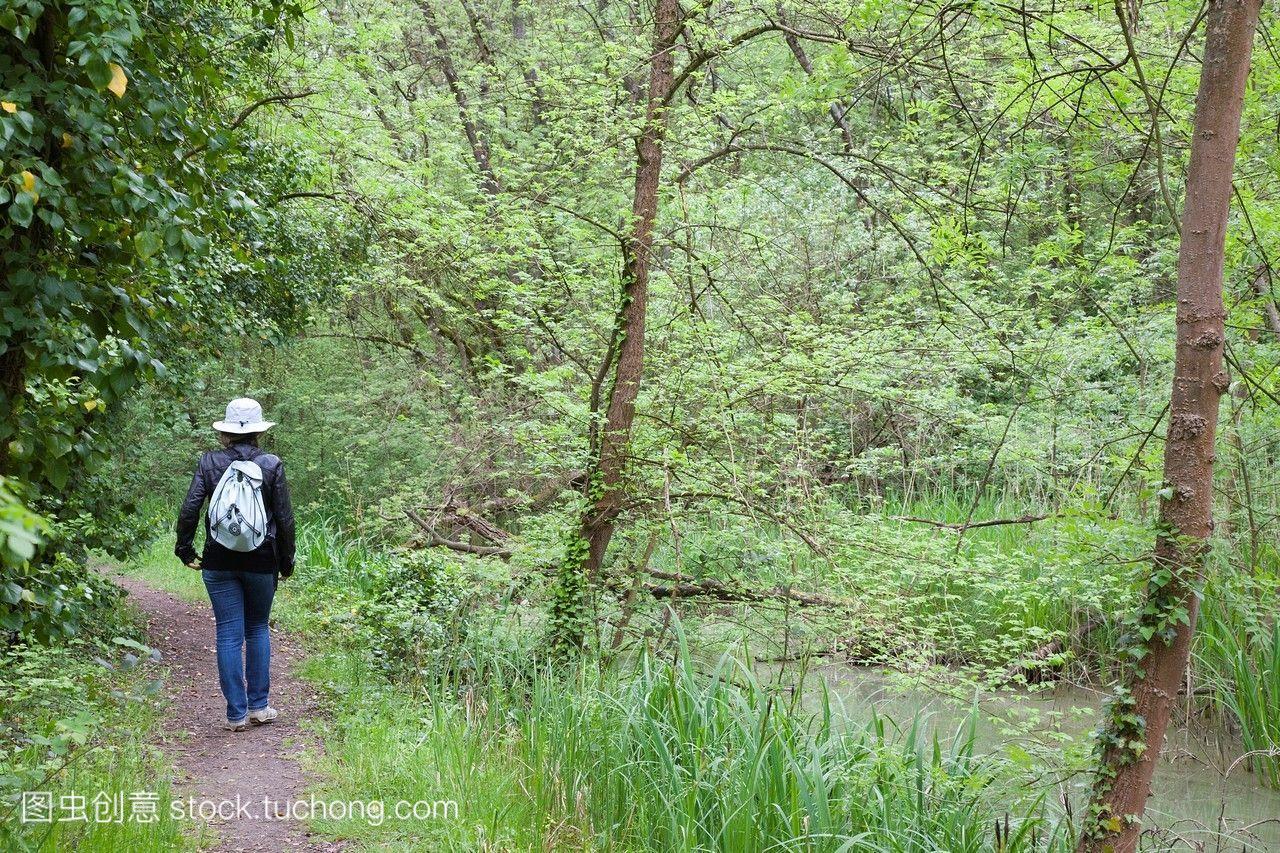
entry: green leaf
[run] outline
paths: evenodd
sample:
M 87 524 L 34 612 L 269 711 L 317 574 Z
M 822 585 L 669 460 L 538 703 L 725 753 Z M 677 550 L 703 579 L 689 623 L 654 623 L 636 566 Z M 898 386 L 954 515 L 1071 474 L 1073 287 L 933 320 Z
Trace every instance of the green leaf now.
M 163 248 L 163 239 L 157 232 L 147 230 L 139 232 L 134 238 L 135 249 L 142 260 L 147 261 Z
M 34 213 L 34 198 L 30 193 L 22 192 L 16 194 L 9 208 L 10 219 L 16 224 L 24 228 L 28 227 L 32 221 Z

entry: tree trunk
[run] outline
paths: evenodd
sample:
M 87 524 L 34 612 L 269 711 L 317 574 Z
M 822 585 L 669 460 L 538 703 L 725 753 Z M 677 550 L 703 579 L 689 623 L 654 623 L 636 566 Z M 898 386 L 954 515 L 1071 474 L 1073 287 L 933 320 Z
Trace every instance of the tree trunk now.
M 655 33 L 650 67 L 645 123 L 636 142 L 636 169 L 630 229 L 623 247 L 622 292 L 617 331 L 619 339 L 606 412 L 595 463 L 587 484 L 588 503 L 576 536 L 570 543 L 552 612 L 553 642 L 561 649 L 580 647 L 584 634 L 583 619 L 573 617 L 584 605 L 585 581 L 597 573 L 603 561 L 622 502 L 621 486 L 629 453 L 631 432 L 643 368 L 648 284 L 666 128 L 666 102 L 674 80 L 674 46 L 682 28 L 679 0 L 657 0 L 654 12 Z
M 1129 853 L 1137 849 L 1143 814 L 1171 712 L 1187 663 L 1199 605 L 1198 588 L 1202 579 L 1206 542 L 1212 531 L 1214 442 L 1220 398 L 1228 385 L 1223 363 L 1225 313 L 1222 293 L 1225 238 L 1244 91 L 1261 0 L 1210 0 L 1202 71 L 1197 98 L 1178 264 L 1176 355 L 1165 456 L 1159 532 L 1145 606 L 1132 639 L 1139 660 L 1127 687 L 1117 690 L 1100 738 L 1102 753 L 1091 802 L 1077 850 L 1083 853 Z
M 1280 314 L 1275 301 L 1272 297 L 1270 288 L 1268 270 L 1263 268 L 1254 279 L 1253 286 L 1256 295 L 1262 302 L 1263 315 L 1269 331 L 1276 337 L 1280 339 Z
M 420 0 L 419 5 L 429 33 L 433 38 L 437 53 L 436 59 L 457 105 L 461 124 L 474 160 L 480 175 L 480 185 L 483 192 L 490 197 L 496 196 L 501 190 L 501 185 L 492 166 L 488 142 L 473 114 L 459 75 L 453 63 L 451 49 L 447 38 L 439 24 L 433 8 L 428 0 Z M 425 68 L 427 62 L 419 60 Z
M 666 121 L 664 103 L 673 80 L 673 47 L 680 31 L 680 12 L 677 0 L 659 0 L 656 6 L 654 52 L 651 62 L 645 125 L 636 143 L 637 162 L 630 234 L 625 244 L 620 338 L 611 392 L 600 443 L 597 471 L 601 488 L 593 508 L 584 520 L 583 533 L 590 546 L 586 570 L 590 575 L 600 567 L 622 499 L 619 487 L 629 452 L 630 436 L 643 367 L 649 269 L 653 245 L 653 228 L 656 219 Z

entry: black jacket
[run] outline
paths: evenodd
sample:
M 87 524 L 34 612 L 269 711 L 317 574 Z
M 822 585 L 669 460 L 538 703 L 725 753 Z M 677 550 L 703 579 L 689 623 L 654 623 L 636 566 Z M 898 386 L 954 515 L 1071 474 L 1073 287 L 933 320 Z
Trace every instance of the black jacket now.
M 250 443 L 239 443 L 227 448 L 206 453 L 202 455 L 179 513 L 176 530 L 177 538 L 175 554 L 186 565 L 197 557 L 193 544 L 197 525 L 203 515 L 206 536 L 201 565 L 203 569 L 253 571 L 271 573 L 278 572 L 287 577 L 292 574 L 295 560 L 295 524 L 283 463 L 277 456 L 265 452 Z M 262 469 L 264 477 L 262 491 L 268 518 L 266 540 L 253 552 L 237 552 L 224 548 L 209 537 L 207 513 L 202 513 L 202 508 L 230 464 L 239 460 L 252 460 Z

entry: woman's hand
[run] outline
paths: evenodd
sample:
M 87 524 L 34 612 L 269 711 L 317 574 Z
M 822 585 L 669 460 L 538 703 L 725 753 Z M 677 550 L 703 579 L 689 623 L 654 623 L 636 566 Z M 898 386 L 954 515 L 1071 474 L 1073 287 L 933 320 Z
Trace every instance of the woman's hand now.
M 202 569 L 200 560 L 201 559 L 197 558 L 186 564 L 188 568 L 198 571 Z

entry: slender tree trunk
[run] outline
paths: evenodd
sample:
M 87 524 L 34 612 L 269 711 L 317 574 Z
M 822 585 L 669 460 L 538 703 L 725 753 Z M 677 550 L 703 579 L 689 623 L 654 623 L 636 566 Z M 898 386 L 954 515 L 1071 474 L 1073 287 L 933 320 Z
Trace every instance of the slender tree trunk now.
M 438 21 L 433 8 L 428 0 L 420 0 L 419 6 L 437 51 L 436 59 L 457 106 L 461 124 L 479 173 L 481 190 L 488 196 L 495 196 L 501 191 L 501 185 L 492 166 L 488 142 L 471 109 L 468 98 L 453 62 L 450 44 Z
M 636 170 L 630 228 L 624 243 L 621 305 L 618 317 L 616 359 L 595 466 L 588 479 L 588 502 L 577 536 L 572 539 L 562 570 L 557 598 L 553 605 L 553 642 L 561 648 L 580 648 L 584 633 L 584 620 L 571 617 L 582 610 L 587 579 L 595 575 L 602 564 L 622 503 L 622 483 L 629 454 L 631 432 L 643 369 L 648 285 L 666 129 L 666 102 L 674 80 L 674 46 L 682 28 L 679 0 L 657 0 L 654 12 L 655 35 L 650 66 L 645 123 L 636 142 Z
M 672 83 L 673 49 L 680 26 L 680 8 L 675 0 L 659 0 L 655 15 L 654 55 L 649 70 L 649 104 L 645 112 L 645 125 L 636 144 L 636 184 L 631 206 L 631 229 L 623 252 L 621 333 L 611 392 L 600 439 L 599 476 L 602 489 L 582 530 L 591 545 L 587 568 L 589 575 L 601 566 L 621 501 L 620 485 L 631 442 L 631 423 L 635 420 L 636 398 L 640 392 L 640 378 L 644 371 L 644 339 L 645 313 L 649 304 L 649 261 L 653 254 L 653 225 L 658 216 L 658 185 L 662 172 L 662 143 L 668 127 L 663 102 Z
M 645 125 L 636 143 L 637 165 L 633 198 L 631 230 L 625 243 L 620 337 L 611 391 L 601 438 L 597 468 L 601 488 L 592 509 L 584 520 L 583 533 L 590 546 L 586 570 L 589 576 L 600 568 L 621 504 L 620 484 L 629 453 L 630 437 L 643 367 L 649 269 L 653 246 L 653 228 L 656 219 L 666 121 L 664 104 L 673 80 L 673 47 L 680 31 L 680 12 L 677 0 L 658 0 L 655 10 L 654 53 L 651 62 Z
M 1269 331 L 1278 338 L 1280 338 L 1280 312 L 1271 294 L 1268 272 L 1264 267 L 1253 280 L 1253 288 L 1258 298 L 1262 300 L 1262 312 Z
M 535 127 L 541 124 L 546 107 L 544 94 L 540 85 L 536 65 L 530 64 L 523 70 L 523 76 L 530 93 L 531 101 L 531 117 L 532 123 Z M 511 22 L 513 39 L 517 42 L 524 42 L 528 36 L 528 18 L 520 0 L 513 0 L 511 7 Z
M 1084 853 L 1129 853 L 1137 849 L 1143 814 L 1172 709 L 1187 663 L 1199 606 L 1198 587 L 1202 579 L 1206 542 L 1212 531 L 1214 444 L 1220 398 L 1228 386 L 1223 360 L 1225 310 L 1222 296 L 1224 248 L 1243 97 L 1261 0 L 1210 0 L 1202 73 L 1197 98 L 1178 264 L 1176 356 L 1165 455 L 1159 534 L 1144 607 L 1133 640 L 1139 659 L 1128 686 L 1117 691 L 1101 735 L 1102 756 L 1078 849 Z
M 855 146 L 852 131 L 845 116 L 845 107 L 838 99 L 828 104 L 828 111 L 836 128 L 840 131 L 843 140 L 845 152 L 851 154 Z M 814 67 L 798 36 L 790 30 L 785 30 L 784 39 L 795 59 L 807 76 L 812 77 L 814 73 Z M 779 19 L 785 23 L 782 9 L 779 5 L 777 12 Z

